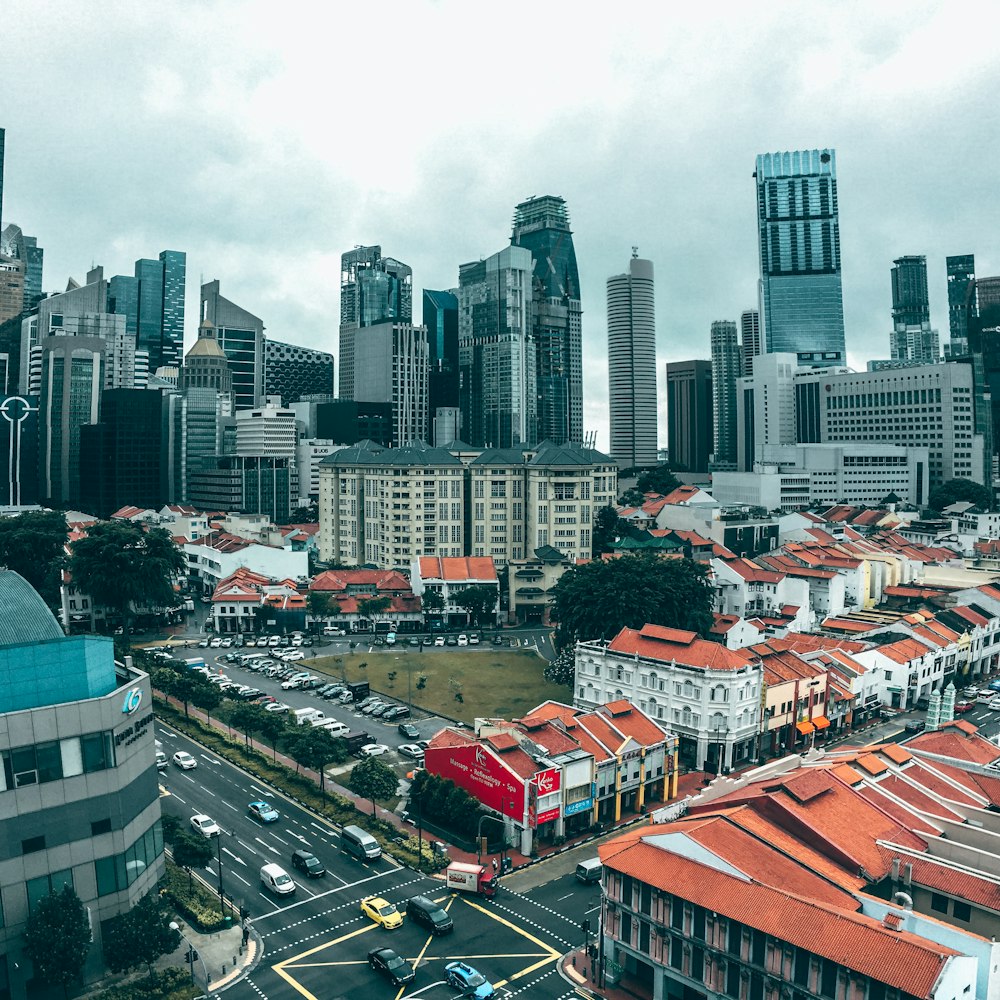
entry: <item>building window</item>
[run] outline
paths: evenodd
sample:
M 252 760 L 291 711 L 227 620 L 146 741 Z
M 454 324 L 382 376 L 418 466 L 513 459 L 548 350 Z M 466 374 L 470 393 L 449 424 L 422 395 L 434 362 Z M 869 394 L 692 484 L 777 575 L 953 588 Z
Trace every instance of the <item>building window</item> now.
M 41 835 L 22 840 L 22 854 L 26 855 L 32 853 L 34 853 L 45 850 L 46 842 L 44 835 Z
M 161 825 L 158 820 L 122 854 L 99 859 L 94 862 L 98 895 L 102 896 L 126 889 L 149 867 L 153 865 L 163 852 L 163 842 Z
M 91 822 L 91 835 L 96 836 L 104 833 L 108 833 L 112 831 L 112 824 L 110 818 L 105 818 L 100 820 Z
M 948 912 L 948 898 L 942 894 L 936 893 L 932 893 L 931 898 L 931 908 L 936 912 L 947 914 Z
M 29 914 L 33 911 L 37 903 L 51 894 L 58 894 L 65 886 L 74 887 L 71 868 L 47 874 L 37 878 L 28 880 L 26 884 Z
M 971 920 L 971 907 L 969 903 L 956 900 L 953 903 L 953 915 L 955 919 L 967 922 Z

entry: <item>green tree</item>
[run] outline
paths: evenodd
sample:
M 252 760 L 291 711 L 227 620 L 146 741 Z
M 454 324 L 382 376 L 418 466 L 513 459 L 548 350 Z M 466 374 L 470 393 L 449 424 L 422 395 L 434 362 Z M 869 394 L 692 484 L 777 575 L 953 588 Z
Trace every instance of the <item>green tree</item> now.
M 594 517 L 592 540 L 593 544 L 593 552 L 595 556 L 611 551 L 611 543 L 624 534 L 627 528 L 625 524 L 620 522 L 616 508 L 610 504 L 598 509 Z
M 362 760 L 352 769 L 349 780 L 349 787 L 357 794 L 371 801 L 373 817 L 376 812 L 376 800 L 386 801 L 394 795 L 400 782 L 392 769 L 377 757 L 370 757 Z
M 229 725 L 244 733 L 245 744 L 248 748 L 255 733 L 260 733 L 266 717 L 273 713 L 268 713 L 261 705 L 245 702 L 237 702 L 232 708 L 229 718 Z
M 544 669 L 543 674 L 545 679 L 551 683 L 565 685 L 572 688 L 575 678 L 575 654 L 573 645 L 566 645 Z
M 109 970 L 115 973 L 122 973 L 146 964 L 151 981 L 153 977 L 152 963 L 161 957 L 174 951 L 180 943 L 180 933 L 169 926 L 170 918 L 166 908 L 158 895 L 152 892 L 144 896 L 131 910 L 113 917 L 104 936 L 104 957 Z
M 89 527 L 87 535 L 73 544 L 70 559 L 70 568 L 75 586 L 99 605 L 122 615 L 128 627 L 134 608 L 162 608 L 170 606 L 175 601 L 174 578 L 186 569 L 185 560 L 168 533 L 164 529 L 152 527 L 147 530 L 131 522 L 102 522 Z
M 201 686 L 196 678 L 189 673 L 183 674 L 176 672 L 170 693 L 173 697 L 182 702 L 186 719 L 189 713 L 189 703 L 193 700 Z
M 287 750 L 298 765 L 318 772 L 320 777 L 321 795 L 325 793 L 325 768 L 330 765 L 344 762 L 347 758 L 347 752 L 342 740 L 334 737 L 326 730 L 306 725 L 293 732 L 287 742 Z
M 357 600 L 358 613 L 360 618 L 373 623 L 375 616 L 387 610 L 391 605 L 391 599 L 387 596 L 374 596 L 372 597 L 362 597 Z
M 674 474 L 668 464 L 661 464 L 642 473 L 639 477 L 637 483 L 637 489 L 641 494 L 654 493 L 666 495 L 678 488 L 681 484 Z
M 712 604 L 714 594 L 707 567 L 686 558 L 663 558 L 649 552 L 619 559 L 594 561 L 568 570 L 553 589 L 552 618 L 561 625 L 558 638 L 561 645 L 582 641 L 613 638 L 624 627 L 639 628 L 648 623 L 706 634 L 713 621 Z
M 223 695 L 218 686 L 195 676 L 191 697 L 191 701 L 196 707 L 205 711 L 207 719 L 211 723 L 211 713 L 222 703 Z
M 313 622 L 314 629 L 318 629 L 322 621 L 327 620 L 331 614 L 331 604 L 330 595 L 326 592 L 314 590 L 309 590 L 306 600 L 308 612 Z
M 192 869 L 207 867 L 211 862 L 214 854 L 210 841 L 201 836 L 195 836 L 182 829 L 175 832 L 171 847 L 174 863 L 188 871 L 189 877 L 189 892 L 192 891 Z
M 421 609 L 426 618 L 429 614 L 432 618 L 439 615 L 444 611 L 445 603 L 443 597 L 438 591 L 427 589 L 421 597 Z
M 480 627 L 484 621 L 494 620 L 497 597 L 497 589 L 483 585 L 472 585 L 454 595 L 454 601 L 469 613 L 472 623 Z
M 36 977 L 48 985 L 62 988 L 65 997 L 68 986 L 78 980 L 91 946 L 92 936 L 86 910 L 73 888 L 67 884 L 57 893 L 52 893 L 37 902 L 28 919 L 24 940 L 26 953 L 32 964 Z
M 995 500 L 992 489 L 965 478 L 954 478 L 943 483 L 931 491 L 928 498 L 928 504 L 934 510 L 940 512 L 953 503 L 962 502 L 972 503 L 983 512 L 988 512 L 995 509 Z
M 68 530 L 65 514 L 59 511 L 32 511 L 8 518 L 0 518 L 0 565 L 18 573 L 31 585 L 51 608 L 59 605 L 60 574 L 66 563 L 65 552 Z
M 272 746 L 272 756 L 276 761 L 276 749 L 278 740 L 289 731 L 289 726 L 282 714 L 271 712 L 265 710 L 258 724 L 258 729 L 262 738 Z

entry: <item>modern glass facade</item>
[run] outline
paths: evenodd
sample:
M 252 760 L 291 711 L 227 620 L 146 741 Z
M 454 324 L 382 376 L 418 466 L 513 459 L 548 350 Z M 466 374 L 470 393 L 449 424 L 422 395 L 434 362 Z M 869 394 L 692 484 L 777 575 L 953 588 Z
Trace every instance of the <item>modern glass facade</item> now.
M 186 275 L 186 253 L 177 251 L 165 250 L 159 254 L 159 261 L 162 267 L 162 291 L 160 348 L 158 356 L 151 350 L 150 359 L 150 369 L 153 373 L 160 366 L 178 367 L 182 362 L 184 332 Z
M 742 361 L 736 323 L 731 321 L 716 321 L 711 324 L 710 340 L 712 365 L 713 417 L 713 437 L 714 441 L 713 464 L 721 469 L 735 466 L 737 458 L 737 381 L 742 375 Z
M 515 207 L 511 244 L 529 249 L 533 259 L 531 328 L 536 361 L 538 439 L 556 443 L 581 442 L 583 438 L 582 394 L 582 345 L 580 287 L 576 257 L 565 201 L 556 195 L 530 198 Z
M 927 279 L 926 256 L 903 256 L 894 261 L 891 273 L 892 305 L 892 318 L 894 327 L 902 326 L 917 326 L 930 321 L 929 298 Z
M 332 395 L 334 388 L 334 358 L 332 354 L 268 339 L 265 344 L 264 396 L 279 395 L 284 405 L 289 405 L 311 395 Z
M 429 352 L 428 369 L 428 419 L 432 427 L 438 408 L 459 408 L 458 308 L 458 298 L 451 292 L 424 289 L 423 294 L 423 324 L 426 328 Z M 427 437 L 429 441 L 432 437 L 429 427 Z
M 843 363 L 846 356 L 843 311 L 835 150 L 812 150 L 758 155 L 755 170 L 760 260 L 760 315 L 767 353 L 795 353 L 801 365 L 817 367 Z
M 202 319 L 214 325 L 218 342 L 230 364 L 234 409 L 254 408 L 262 402 L 264 369 L 264 325 L 260 319 L 219 294 L 219 281 L 215 280 L 201 286 Z
M 946 264 L 949 316 L 949 328 L 951 344 L 951 355 L 963 354 L 968 348 L 969 320 L 976 312 L 975 257 L 971 254 L 946 257 Z
M 42 275 L 44 252 L 37 244 L 37 237 L 25 236 L 19 226 L 12 224 L 3 228 L 0 232 L 0 254 L 7 256 L 19 261 L 24 265 L 23 286 L 23 310 L 27 312 L 35 308 L 44 295 L 42 288 Z
M 484 260 L 462 265 L 459 274 L 459 331 L 460 399 L 463 439 L 475 446 L 510 447 L 537 441 L 537 391 L 534 344 L 531 339 L 530 315 L 533 260 L 528 248 L 511 246 Z

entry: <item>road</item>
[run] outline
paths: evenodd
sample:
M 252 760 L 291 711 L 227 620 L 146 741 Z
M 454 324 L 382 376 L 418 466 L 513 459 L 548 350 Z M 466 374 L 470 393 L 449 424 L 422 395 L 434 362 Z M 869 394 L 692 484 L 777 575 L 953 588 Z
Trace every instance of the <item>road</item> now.
M 226 831 L 217 843 L 217 859 L 202 874 L 213 887 L 219 884 L 219 858 L 224 891 L 238 905 L 246 906 L 263 944 L 263 958 L 249 977 L 226 992 L 243 1000 L 267 1000 L 299 995 L 328 999 L 376 996 L 454 999 L 456 991 L 444 984 L 444 965 L 458 959 L 469 962 L 496 985 L 498 997 L 567 998 L 576 994 L 555 970 L 559 956 L 584 942 L 581 922 L 587 915 L 596 923 L 599 889 L 581 885 L 563 869 L 573 862 L 565 857 L 533 867 L 532 887 L 521 892 L 503 885 L 495 901 L 449 892 L 439 877 L 424 876 L 384 858 L 363 864 L 339 851 L 338 828 L 316 817 L 242 770 L 206 751 L 165 724 L 158 724 L 157 734 L 168 756 L 183 748 L 198 759 L 198 768 L 184 772 L 172 765 L 160 775 L 162 809 L 187 823 L 196 812 L 211 815 Z M 453 914 L 455 932 L 435 939 L 407 920 L 400 930 L 385 931 L 360 913 L 359 902 L 364 895 L 379 894 L 400 905 L 417 893 L 430 895 Z M 368 949 L 389 946 L 416 965 L 416 980 L 404 990 L 393 988 L 366 965 Z M 285 866 L 297 884 L 293 901 L 272 897 L 259 883 L 259 868 L 270 861 Z M 299 847 L 315 852 L 328 870 L 324 878 L 309 880 L 291 868 L 290 855 Z M 247 803 L 261 797 L 280 812 L 279 821 L 264 826 L 248 816 Z

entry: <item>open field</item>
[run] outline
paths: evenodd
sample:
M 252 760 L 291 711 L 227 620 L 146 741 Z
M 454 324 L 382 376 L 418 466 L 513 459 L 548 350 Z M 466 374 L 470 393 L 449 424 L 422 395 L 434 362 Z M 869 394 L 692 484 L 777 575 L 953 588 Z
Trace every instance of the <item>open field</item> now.
M 304 662 L 308 669 L 351 681 L 367 680 L 373 688 L 403 701 L 407 701 L 409 670 L 413 704 L 431 713 L 439 711 L 471 724 L 476 716 L 520 717 L 545 699 L 569 700 L 571 693 L 567 687 L 547 682 L 542 675 L 546 661 L 534 652 L 480 648 L 475 650 L 395 649 L 362 654 L 353 653 L 340 656 L 317 657 Z M 426 685 L 421 691 L 417 686 L 421 675 L 426 676 Z M 463 702 L 456 700 L 455 693 L 461 693 Z M 395 671 L 394 680 L 387 676 Z

